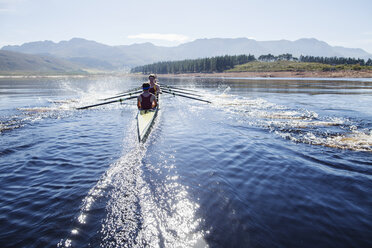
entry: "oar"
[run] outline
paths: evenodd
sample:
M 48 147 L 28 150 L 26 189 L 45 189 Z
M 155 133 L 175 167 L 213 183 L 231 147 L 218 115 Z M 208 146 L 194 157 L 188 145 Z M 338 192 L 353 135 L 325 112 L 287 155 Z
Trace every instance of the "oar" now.
M 175 89 L 187 91 L 193 92 L 197 92 L 199 91 L 184 88 L 180 88 L 172 86 L 164 85 L 160 85 L 163 86 L 169 89 Z
M 199 91 L 189 89 L 181 88 L 176 87 L 162 84 L 159 86 L 163 86 L 168 88 L 181 90 L 194 92 L 198 92 Z
M 209 101 L 193 97 L 183 95 L 168 91 L 164 90 L 162 91 L 165 93 L 166 93 L 176 96 L 178 96 L 187 98 L 200 101 L 208 103 L 212 103 Z
M 135 87 L 137 88 L 133 88 L 129 90 L 122 92 L 118 93 L 117 95 L 128 93 L 135 91 L 141 90 L 143 88 L 141 87 Z
M 119 95 L 116 96 L 103 99 L 98 99 L 100 100 L 104 100 L 104 101 L 117 98 L 125 96 L 126 96 L 130 95 L 129 96 L 143 92 L 141 91 L 135 91 L 133 92 L 127 93 Z
M 77 108 L 75 108 L 79 110 L 86 109 L 98 106 L 109 104 L 117 102 L 121 102 L 125 100 L 137 98 L 137 96 L 132 96 L 132 97 L 117 99 L 119 100 L 114 100 L 106 102 L 90 105 L 82 107 Z
M 196 94 L 192 93 L 179 90 L 175 90 L 170 88 L 166 89 L 164 89 L 169 91 L 172 92 L 179 93 L 191 95 L 202 97 L 201 95 Z

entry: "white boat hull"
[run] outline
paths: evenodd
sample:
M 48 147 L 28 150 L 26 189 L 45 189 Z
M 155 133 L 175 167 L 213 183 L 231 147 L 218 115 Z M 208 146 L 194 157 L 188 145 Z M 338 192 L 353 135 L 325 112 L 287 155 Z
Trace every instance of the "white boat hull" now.
M 158 107 L 157 107 L 153 110 L 154 109 L 146 110 L 139 110 L 137 115 L 137 119 L 138 135 L 139 142 L 145 142 L 146 139 L 150 132 L 152 126 L 157 115 L 158 109 Z

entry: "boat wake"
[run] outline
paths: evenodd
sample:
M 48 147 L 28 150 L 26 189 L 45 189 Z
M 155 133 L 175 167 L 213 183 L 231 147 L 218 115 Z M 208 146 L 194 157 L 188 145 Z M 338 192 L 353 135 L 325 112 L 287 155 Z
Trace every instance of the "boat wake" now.
M 173 155 L 160 152 L 155 154 L 148 150 L 156 141 L 156 134 L 161 118 L 161 110 L 154 124 L 153 129 L 146 143 L 138 143 L 135 119 L 131 125 L 131 129 L 124 141 L 125 145 L 123 155 L 119 160 L 112 164 L 96 185 L 92 188 L 84 199 L 69 236 L 58 243 L 58 247 L 76 247 L 83 246 L 88 243 L 95 247 L 193 247 L 197 246 L 204 247 L 208 246 L 204 240 L 205 233 L 200 230 L 201 219 L 195 216 L 199 205 L 191 200 L 185 187 L 179 183 Z M 89 232 L 92 236 L 86 237 Z M 99 227 L 101 229 L 90 230 Z
M 89 85 L 89 89 L 82 89 L 73 85 L 68 81 L 61 81 L 59 87 L 72 92 L 72 96 L 68 98 L 58 98 L 58 96 L 54 98 L 42 99 L 41 98 L 30 106 L 25 106 L 7 110 L 10 115 L 0 116 L 0 134 L 9 131 L 23 127 L 42 120 L 51 118 L 56 119 L 67 118 L 77 114 L 81 114 L 84 113 L 75 109 L 77 108 L 86 105 L 94 104 L 101 101 L 98 100 L 116 94 L 118 91 L 106 86 L 108 88 L 101 88 L 104 86 L 95 84 Z M 133 102 L 126 102 L 96 107 L 100 109 L 115 109 L 122 108 L 122 106 L 134 106 L 136 102 L 132 101 Z
M 218 103 L 213 105 L 215 109 L 226 112 L 236 117 L 238 122 L 244 125 L 258 126 L 276 134 L 281 137 L 297 143 L 303 143 L 322 146 L 359 151 L 372 151 L 372 130 L 364 127 L 355 120 L 343 117 L 327 116 L 322 116 L 313 111 L 305 109 L 295 109 L 273 103 L 261 98 L 252 99 L 228 94 L 230 90 L 226 89 L 222 94 L 211 96 L 210 99 L 217 99 Z

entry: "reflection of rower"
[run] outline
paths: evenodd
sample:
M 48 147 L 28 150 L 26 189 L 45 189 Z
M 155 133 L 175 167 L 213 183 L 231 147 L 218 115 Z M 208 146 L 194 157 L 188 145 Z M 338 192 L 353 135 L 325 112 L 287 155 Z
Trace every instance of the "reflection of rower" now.
M 156 82 L 156 76 L 154 74 L 150 74 L 149 77 L 149 81 L 150 87 L 149 92 L 155 95 L 158 100 L 158 96 L 160 92 L 160 87 Z
M 156 107 L 157 105 L 157 101 L 155 95 L 149 92 L 150 88 L 150 84 L 149 83 L 145 83 L 142 85 L 143 91 L 144 92 L 137 97 L 138 101 L 137 105 L 139 109 L 144 110 L 152 109 Z

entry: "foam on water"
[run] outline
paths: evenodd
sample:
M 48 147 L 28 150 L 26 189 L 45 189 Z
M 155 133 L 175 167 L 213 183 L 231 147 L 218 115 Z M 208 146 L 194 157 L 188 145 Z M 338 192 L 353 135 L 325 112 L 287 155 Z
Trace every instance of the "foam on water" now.
M 105 216 L 101 221 L 100 240 L 100 247 L 175 247 L 208 247 L 203 238 L 206 234 L 198 228 L 202 220 L 196 217 L 195 213 L 200 206 L 191 200 L 186 187 L 179 183 L 177 175 L 170 176 L 169 172 L 174 170 L 174 158 L 172 154 L 161 153 L 160 163 L 154 164 L 147 159 L 148 147 L 156 141 L 156 137 L 150 136 L 145 144 L 137 143 L 136 120 L 130 125 L 129 135 L 123 140 L 126 145 L 121 158 L 112 164 L 96 185 L 92 188 L 83 200 L 80 210 L 76 217 L 75 223 L 71 230 L 71 235 L 58 243 L 58 247 L 74 247 L 79 244 L 81 237 L 85 233 L 86 225 L 88 225 L 92 209 L 97 209 L 97 203 L 104 198 Z M 151 132 L 156 133 L 161 118 L 161 110 Z M 169 173 L 163 174 L 163 170 Z
M 232 115 L 230 118 L 237 118 L 237 121 L 247 125 L 258 126 L 268 130 L 283 138 L 296 142 L 342 149 L 347 149 L 359 151 L 372 151 L 371 130 L 359 127 L 358 123 L 342 117 L 326 116 L 322 116 L 313 111 L 305 109 L 295 109 L 273 103 L 261 98 L 250 98 L 232 95 L 229 95 L 230 88 L 228 86 L 222 93 L 215 95 L 210 94 L 205 97 L 214 102 L 213 107 L 217 110 L 227 112 Z
M 0 122 L 0 133 L 22 127 L 30 123 L 33 123 L 46 118 L 65 118 L 75 114 L 76 108 L 97 103 L 104 102 L 100 99 L 107 97 L 110 97 L 117 94 L 119 90 L 118 84 L 121 82 L 116 78 L 106 78 L 99 81 L 93 81 L 96 83 L 91 83 L 86 87 L 79 87 L 68 79 L 58 79 L 58 87 L 68 92 L 72 93 L 72 96 L 68 98 L 64 98 L 52 99 L 48 98 L 46 102 L 39 99 L 39 101 L 35 102 L 34 106 L 20 107 L 16 108 L 16 113 L 10 116 L 4 116 Z M 124 105 L 135 105 L 134 99 L 127 102 L 110 104 L 96 107 L 94 108 L 115 109 L 121 108 Z

